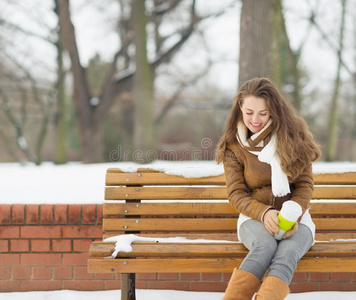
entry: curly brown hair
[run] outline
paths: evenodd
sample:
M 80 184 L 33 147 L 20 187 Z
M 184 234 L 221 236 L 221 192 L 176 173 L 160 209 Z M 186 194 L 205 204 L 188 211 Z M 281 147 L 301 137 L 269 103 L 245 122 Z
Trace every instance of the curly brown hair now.
M 238 93 L 234 100 L 233 106 L 227 119 L 225 131 L 216 148 L 215 158 L 218 163 L 223 162 L 225 155 L 226 146 L 236 140 L 236 133 L 237 123 L 242 120 L 242 113 L 240 108 L 244 100 L 248 96 L 253 96 L 265 99 L 273 123 L 274 131 L 277 135 L 277 140 L 276 151 L 280 158 L 281 162 L 281 168 L 290 179 L 292 181 L 296 179 L 306 167 L 319 158 L 321 153 L 312 136 L 305 121 L 298 115 L 293 107 L 285 99 L 275 86 L 267 78 L 255 78 L 245 82 L 240 88 Z

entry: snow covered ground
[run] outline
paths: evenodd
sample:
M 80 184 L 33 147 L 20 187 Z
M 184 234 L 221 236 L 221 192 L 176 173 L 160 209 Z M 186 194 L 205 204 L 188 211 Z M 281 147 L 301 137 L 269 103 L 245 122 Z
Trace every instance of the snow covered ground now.
M 60 291 L 38 292 L 8 293 L 0 293 L 0 300 L 30 300 L 34 299 L 39 300 L 86 300 L 109 299 L 121 300 L 120 290 L 103 291 L 83 292 L 76 291 L 62 290 Z M 137 300 L 182 300 L 180 299 L 189 300 L 221 300 L 224 293 L 202 292 L 191 292 L 167 290 L 137 290 L 136 292 Z M 309 293 L 301 293 L 291 294 L 287 296 L 286 300 L 356 300 L 356 292 L 311 292 Z
M 223 174 L 223 167 L 211 161 L 199 162 L 166 162 L 158 161 L 148 165 L 140 165 L 132 163 L 109 163 L 86 165 L 79 163 L 71 163 L 57 166 L 51 163 L 45 163 L 38 167 L 31 164 L 23 166 L 17 163 L 0 163 L 0 204 L 41 204 L 76 203 L 80 204 L 95 203 L 102 203 L 104 195 L 104 181 L 107 168 L 119 168 L 133 172 L 140 167 L 150 167 L 170 174 L 188 177 L 213 176 Z M 120 299 L 120 290 L 83 292 L 63 290 L 60 291 L 8 293 L 0 293 L 0 300 L 63 300 L 93 300 L 106 298 L 111 299 Z M 191 292 L 164 290 L 137 290 L 137 300 L 144 299 L 167 300 L 221 300 L 223 293 L 201 292 Z M 312 292 L 308 293 L 290 294 L 286 300 L 356 300 L 356 292 Z M 356 163 L 342 162 L 338 163 L 317 163 L 312 166 L 315 173 L 333 172 L 338 173 L 356 171 Z

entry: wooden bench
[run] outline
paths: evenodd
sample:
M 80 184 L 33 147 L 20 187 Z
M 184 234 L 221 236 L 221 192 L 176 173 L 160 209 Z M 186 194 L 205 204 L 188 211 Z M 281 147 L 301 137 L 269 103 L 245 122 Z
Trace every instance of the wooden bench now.
M 108 169 L 106 176 L 105 203 L 103 213 L 103 239 L 117 235 L 134 234 L 145 237 L 184 237 L 191 239 L 224 240 L 220 242 L 194 243 L 172 243 L 138 242 L 132 244 L 133 251 L 128 253 L 119 253 L 116 259 L 104 259 L 111 255 L 115 246 L 112 242 L 95 241 L 91 244 L 89 252 L 88 269 L 89 273 L 121 273 L 121 300 L 135 299 L 135 273 L 230 272 L 241 263 L 248 250 L 237 240 L 236 229 L 238 215 L 228 203 L 224 175 L 212 177 L 192 178 L 171 175 L 148 169 L 140 169 L 135 173 L 126 173 L 118 169 Z M 346 173 L 324 174 L 314 175 L 315 189 L 310 211 L 317 229 L 316 238 L 317 242 L 300 261 L 296 272 L 356 272 L 356 240 L 351 241 L 346 239 L 356 239 L 356 203 L 351 200 L 356 200 L 356 172 Z

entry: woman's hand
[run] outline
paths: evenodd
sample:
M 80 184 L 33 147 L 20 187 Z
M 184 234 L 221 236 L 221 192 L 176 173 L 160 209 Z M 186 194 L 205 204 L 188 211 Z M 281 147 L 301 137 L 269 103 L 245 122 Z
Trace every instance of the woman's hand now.
M 290 237 L 295 233 L 298 231 L 298 222 L 296 222 L 292 228 L 293 229 L 289 229 L 291 230 L 287 231 L 283 237 L 283 239 L 286 239 Z
M 276 234 L 278 234 L 279 230 L 279 229 L 278 223 L 279 225 L 278 213 L 280 212 L 274 209 L 269 209 L 265 214 L 263 220 L 264 225 L 267 230 L 271 235 Z

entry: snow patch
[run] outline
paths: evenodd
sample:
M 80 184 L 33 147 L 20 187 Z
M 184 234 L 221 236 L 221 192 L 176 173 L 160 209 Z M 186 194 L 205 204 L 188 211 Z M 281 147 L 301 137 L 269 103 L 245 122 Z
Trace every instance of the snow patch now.
M 132 234 L 125 235 L 120 235 L 108 238 L 103 241 L 106 242 L 115 242 L 115 250 L 112 254 L 110 258 L 115 258 L 119 252 L 123 252 L 127 253 L 133 251 L 131 244 L 135 242 L 143 242 L 166 243 L 237 243 L 231 241 L 221 240 L 217 240 L 195 239 L 187 239 L 184 237 L 159 238 L 142 237 Z
M 64 299 L 69 300 L 86 300 L 109 299 L 114 299 L 121 300 L 121 294 L 120 290 L 98 291 L 84 291 L 62 290 L 57 291 L 46 291 L 24 292 L 0 293 L 0 299 L 5 300 L 34 300 L 32 299 L 41 300 L 60 300 Z M 138 289 L 136 292 L 137 299 L 173 300 L 179 300 L 183 299 L 188 300 L 221 300 L 224 294 L 220 292 L 195 292 L 187 291 L 165 290 L 146 290 Z M 356 299 L 356 292 L 336 292 L 318 292 L 296 293 L 289 294 L 285 299 L 288 300 L 345 300 L 352 300 Z

